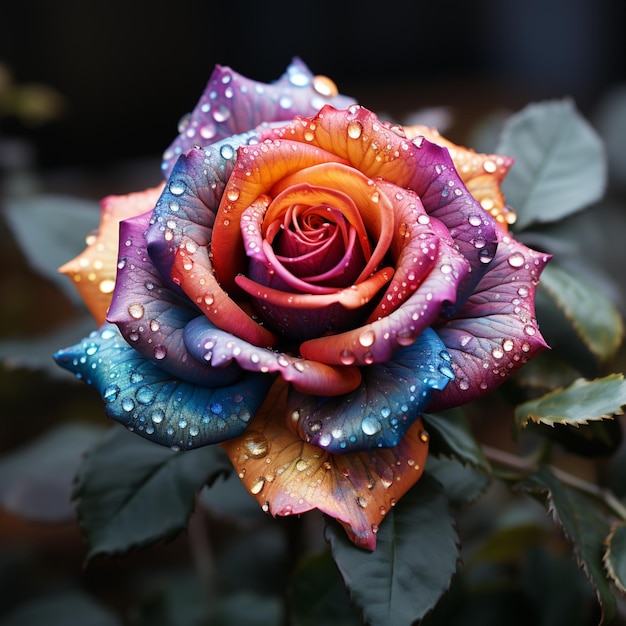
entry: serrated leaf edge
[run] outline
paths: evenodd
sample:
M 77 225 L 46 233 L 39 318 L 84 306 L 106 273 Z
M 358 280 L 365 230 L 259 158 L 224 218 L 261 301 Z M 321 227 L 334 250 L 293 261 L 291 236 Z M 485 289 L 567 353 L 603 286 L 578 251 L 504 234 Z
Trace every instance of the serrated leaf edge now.
M 626 527 L 626 522 L 620 520 L 614 523 L 611 528 L 610 532 L 605 541 L 605 551 L 602 558 L 603 564 L 609 576 L 621 594 L 626 595 L 626 587 L 615 571 L 611 559 L 612 555 L 611 548 L 611 543 L 618 527 Z
M 529 423 L 542 424 L 553 427 L 557 424 L 567 425 L 575 427 L 583 426 L 595 422 L 614 419 L 615 416 L 623 415 L 626 403 L 611 413 L 606 413 L 596 417 L 590 417 L 580 421 L 570 421 L 566 418 L 559 418 L 556 416 L 545 416 L 542 418 L 531 413 L 526 414 L 523 420 L 519 420 L 518 427 L 521 429 L 525 428 Z M 592 380 L 583 378 L 579 378 L 566 387 L 560 387 L 548 393 L 541 397 L 542 399 L 550 397 L 585 383 L 591 383 L 611 379 L 625 380 L 623 373 L 614 373 L 601 378 L 596 378 Z M 551 419 L 552 423 L 543 420 L 546 419 Z M 524 403 L 515 408 L 524 407 Z

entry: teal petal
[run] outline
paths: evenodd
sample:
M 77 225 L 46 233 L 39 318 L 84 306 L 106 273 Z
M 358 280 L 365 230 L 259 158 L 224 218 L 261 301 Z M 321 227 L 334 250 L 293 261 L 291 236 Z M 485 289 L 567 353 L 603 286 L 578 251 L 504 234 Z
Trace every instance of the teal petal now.
M 233 383 L 222 386 L 208 387 L 180 381 L 157 367 L 126 343 L 115 326 L 107 324 L 78 344 L 60 351 L 55 356 L 57 363 L 97 389 L 106 404 L 105 409 L 107 416 L 148 439 L 175 449 L 188 449 L 223 441 L 240 435 L 259 409 L 273 381 L 273 376 L 256 373 L 244 373 Z

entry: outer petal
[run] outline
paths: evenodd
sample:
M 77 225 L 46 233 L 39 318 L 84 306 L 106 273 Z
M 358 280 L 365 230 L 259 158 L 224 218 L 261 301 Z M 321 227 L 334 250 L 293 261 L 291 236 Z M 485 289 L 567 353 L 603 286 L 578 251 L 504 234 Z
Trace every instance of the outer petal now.
M 201 98 L 192 113 L 184 117 L 179 124 L 179 135 L 164 154 L 162 168 L 167 176 L 178 156 L 197 145 L 204 146 L 229 136 L 249 130 L 264 122 L 288 121 L 297 115 L 311 115 L 329 102 L 342 109 L 352 103 L 352 99 L 338 94 L 336 86 L 327 77 L 314 77 L 303 62 L 296 58 L 292 62 L 283 76 L 275 84 L 265 84 L 245 78 L 228 67 L 216 66 Z
M 123 221 L 120 228 L 120 253 L 118 268 L 117 284 L 107 319 L 117 325 L 125 339 L 144 357 L 171 375 L 191 383 L 213 385 L 231 381 L 238 375 L 239 369 L 235 366 L 217 370 L 205 361 L 194 359 L 185 347 L 182 336 L 186 324 L 200 314 L 199 310 L 176 290 L 172 289 L 155 268 L 147 254 L 144 234 L 150 218 L 150 213 Z
M 303 393 L 338 395 L 347 393 L 357 388 L 362 378 L 359 369 L 355 367 L 335 367 L 262 348 L 244 341 L 216 327 L 203 317 L 199 317 L 188 324 L 185 330 L 184 339 L 187 347 L 196 359 L 209 362 L 218 369 L 234 361 L 245 370 L 266 373 L 277 372 L 297 389 Z
M 438 410 L 466 403 L 490 392 L 512 375 L 515 371 L 547 346 L 537 327 L 534 308 L 534 296 L 540 273 L 550 257 L 537 252 L 506 236 L 499 245 L 496 257 L 474 293 L 454 317 L 435 328 L 451 355 L 453 369 L 456 375 L 455 381 L 434 398 L 428 410 Z
M 445 239 L 439 238 L 436 246 L 437 239 L 432 240 L 417 255 L 416 265 L 427 264 L 433 268 L 417 290 L 398 308 L 389 315 L 354 330 L 326 337 L 321 337 L 304 342 L 300 347 L 301 354 L 306 358 L 332 364 L 342 364 L 370 365 L 391 360 L 398 349 L 410 345 L 429 327 L 437 320 L 444 305 L 455 302 L 459 283 L 468 271 L 468 263 Z
M 277 416 L 284 412 L 286 390 L 283 385 L 274 396 L 270 396 L 244 435 L 223 445 L 246 487 L 266 511 L 274 515 L 300 514 L 315 508 L 337 519 L 344 527 L 350 537 L 358 546 L 371 550 L 375 549 L 378 527 L 385 515 L 422 474 L 428 450 L 428 437 L 420 420 L 416 421 L 396 447 L 338 455 L 331 454 L 303 441 L 288 429 Z
M 118 229 L 120 220 L 149 211 L 154 207 L 163 188 L 162 185 L 144 191 L 123 196 L 108 196 L 101 201 L 101 216 L 98 231 L 87 238 L 88 247 L 78 256 L 61 267 L 59 271 L 72 279 L 81 296 L 99 325 L 103 323 L 115 284 L 118 243 Z
M 516 221 L 516 213 L 506 205 L 500 186 L 508 171 L 513 163 L 513 159 L 502 155 L 477 153 L 473 150 L 459 146 L 441 136 L 436 129 L 423 126 L 404 127 L 407 138 L 411 139 L 422 136 L 429 141 L 447 149 L 458 172 L 469 191 L 480 203 L 483 208 L 487 211 L 505 228 Z
M 105 401 L 107 415 L 141 435 L 158 443 L 178 449 L 195 447 L 223 441 L 242 433 L 264 400 L 273 380 L 271 376 L 247 373 L 233 384 L 212 388 L 198 386 L 180 381 L 177 377 L 172 377 L 148 361 L 127 344 L 114 326 L 106 325 L 75 346 L 62 350 L 55 355 L 57 362 L 97 389 Z
M 345 453 L 398 445 L 407 430 L 429 404 L 436 390 L 442 390 L 454 376 L 450 366 L 450 357 L 446 351 L 444 345 L 432 329 L 426 329 L 414 344 L 395 353 L 392 360 L 385 363 L 363 368 L 363 382 L 354 392 L 333 398 L 311 396 L 294 392 L 289 394 L 287 408 L 292 427 L 302 439 L 333 453 Z

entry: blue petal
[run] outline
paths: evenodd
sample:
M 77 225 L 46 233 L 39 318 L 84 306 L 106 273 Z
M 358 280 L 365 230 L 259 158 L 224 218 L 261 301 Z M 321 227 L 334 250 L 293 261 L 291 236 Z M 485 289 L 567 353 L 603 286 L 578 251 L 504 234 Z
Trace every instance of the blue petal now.
M 223 441 L 240 435 L 259 409 L 273 381 L 273 376 L 255 373 L 245 373 L 233 384 L 211 388 L 183 382 L 167 374 L 138 353 L 124 341 L 115 326 L 107 324 L 75 346 L 59 351 L 55 356 L 57 363 L 97 389 L 106 403 L 105 410 L 108 417 L 121 423 L 131 430 L 152 441 L 178 449 L 188 449 Z
M 430 327 L 422 333 L 415 343 L 396 352 L 392 360 L 383 363 L 362 368 L 363 382 L 354 392 L 334 397 L 314 397 L 291 391 L 288 402 L 288 412 L 299 435 L 305 440 L 334 453 L 356 452 L 379 447 L 392 447 L 397 445 L 406 431 L 428 406 L 435 391 L 444 389 L 450 380 L 454 379 L 450 357 L 438 335 Z

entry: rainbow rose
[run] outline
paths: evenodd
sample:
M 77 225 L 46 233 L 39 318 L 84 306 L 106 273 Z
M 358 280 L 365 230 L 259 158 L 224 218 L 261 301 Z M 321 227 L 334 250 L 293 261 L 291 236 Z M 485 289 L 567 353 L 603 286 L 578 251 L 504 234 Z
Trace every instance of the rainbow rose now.
M 164 155 L 164 183 L 141 193 L 104 199 L 100 231 L 84 253 L 61 270 L 72 276 L 101 327 L 87 339 L 56 354 L 57 362 L 100 391 L 109 417 L 144 437 L 179 450 L 221 442 L 250 494 L 272 515 L 298 514 L 316 508 L 339 520 L 356 544 L 373 550 L 379 523 L 399 498 L 421 477 L 426 461 L 428 441 L 421 414 L 462 404 L 490 392 L 546 346 L 534 319 L 534 290 L 547 258 L 514 240 L 506 229 L 515 214 L 505 206 L 499 186 L 512 161 L 504 156 L 479 154 L 451 144 L 430 128 L 393 126 L 340 94 L 330 79 L 315 76 L 297 59 L 278 82 L 265 86 L 218 66 L 194 112 L 183 120 L 178 138 Z

